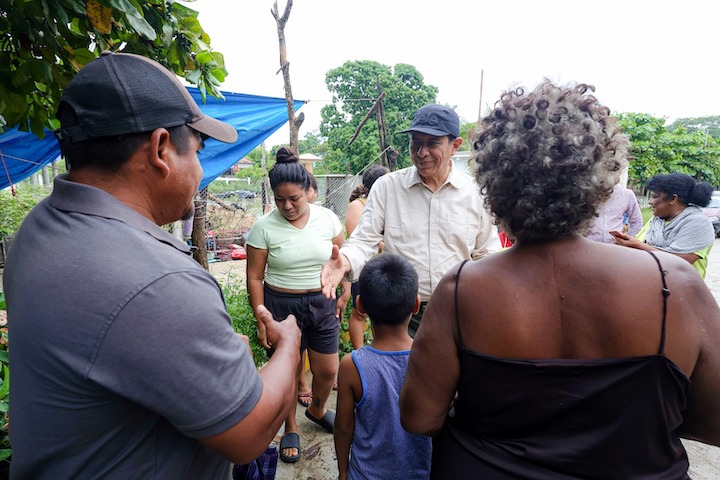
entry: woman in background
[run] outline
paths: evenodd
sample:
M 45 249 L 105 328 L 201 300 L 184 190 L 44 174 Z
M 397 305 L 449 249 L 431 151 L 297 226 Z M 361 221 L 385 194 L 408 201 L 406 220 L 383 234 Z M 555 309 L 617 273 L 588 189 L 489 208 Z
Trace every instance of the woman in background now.
M 400 401 L 402 423 L 409 432 L 434 436 L 431 478 L 462 478 L 470 471 L 475 478 L 510 479 L 687 479 L 688 459 L 680 437 L 720 445 L 720 375 L 720 311 L 711 293 L 689 263 L 664 251 L 647 252 L 595 242 L 582 237 L 600 204 L 609 197 L 627 155 L 627 142 L 606 107 L 600 105 L 587 85 L 557 86 L 547 80 L 530 93 L 520 88 L 505 92 L 479 127 L 475 143 L 478 181 L 496 220 L 516 241 L 513 247 L 477 261 L 464 263 L 447 274 L 432 295 L 412 349 Z
M 353 191 L 350 196 L 345 222 L 346 235 L 349 237 L 358 225 L 363 210 L 370 190 L 377 179 L 390 171 L 385 167 L 381 165 L 372 165 L 364 173 L 362 177 L 362 184 L 358 185 Z M 351 292 L 351 301 L 352 308 L 350 317 L 348 323 L 348 328 L 353 349 L 360 349 L 364 344 L 364 332 L 366 324 L 366 316 L 359 313 L 355 305 L 355 299 L 358 294 L 357 282 L 343 282 L 343 288 L 350 288 Z M 338 312 L 340 316 L 344 312 Z M 382 242 L 380 248 L 382 251 Z
M 677 255 L 690 263 L 704 279 L 706 272 L 709 253 L 714 243 L 715 235 L 712 221 L 702 213 L 701 207 L 707 206 L 711 199 L 713 188 L 708 182 L 697 182 L 688 175 L 680 173 L 667 174 L 655 175 L 646 182 L 646 186 L 650 193 L 649 203 L 653 211 L 653 216 L 640 231 L 636 237 L 617 231 L 610 232 L 616 244 L 643 250 L 660 250 Z

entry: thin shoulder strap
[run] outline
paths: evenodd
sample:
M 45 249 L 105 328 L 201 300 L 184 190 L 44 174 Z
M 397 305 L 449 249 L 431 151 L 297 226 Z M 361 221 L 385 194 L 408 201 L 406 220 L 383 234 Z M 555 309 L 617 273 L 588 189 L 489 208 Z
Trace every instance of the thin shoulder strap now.
M 456 322 L 458 334 L 458 342 L 460 347 L 463 347 L 462 335 L 461 330 L 461 325 L 459 313 L 459 298 L 458 291 L 459 277 L 462 270 L 465 265 L 469 260 L 464 260 L 453 277 L 455 281 L 454 303 L 455 307 L 455 312 Z
M 658 354 L 664 355 L 664 350 L 666 335 L 666 327 L 667 305 L 667 300 L 670 292 L 667 286 L 666 279 L 666 271 L 664 271 L 660 262 L 656 255 L 650 251 L 647 252 L 653 257 L 657 264 L 661 274 L 662 282 L 663 286 L 662 290 L 663 300 L 663 311 L 662 328 L 661 339 Z

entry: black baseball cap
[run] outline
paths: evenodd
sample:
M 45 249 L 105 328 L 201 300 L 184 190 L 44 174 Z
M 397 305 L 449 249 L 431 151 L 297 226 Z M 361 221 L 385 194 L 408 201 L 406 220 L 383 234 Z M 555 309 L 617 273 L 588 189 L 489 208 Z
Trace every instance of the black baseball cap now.
M 226 143 L 236 142 L 238 135 L 234 127 L 204 114 L 186 89 L 172 72 L 153 60 L 135 54 L 113 53 L 106 51 L 79 71 L 64 91 L 57 112 L 61 127 L 55 132 L 60 143 L 73 143 L 96 138 L 152 131 L 158 128 L 167 128 L 185 124 L 200 133 Z
M 445 106 L 438 104 L 428 104 L 418 109 L 414 115 L 410 128 L 398 133 L 404 133 L 417 132 L 437 136 L 442 136 L 451 135 L 455 137 L 460 137 L 459 126 L 459 117 L 455 111 Z

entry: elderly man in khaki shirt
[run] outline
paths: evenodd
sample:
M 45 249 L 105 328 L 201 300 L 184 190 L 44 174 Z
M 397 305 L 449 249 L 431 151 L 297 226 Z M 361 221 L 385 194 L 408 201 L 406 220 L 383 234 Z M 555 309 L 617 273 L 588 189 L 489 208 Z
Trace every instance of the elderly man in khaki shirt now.
M 410 149 L 413 166 L 387 174 L 377 180 L 371 191 L 357 227 L 340 249 L 334 248 L 331 258 L 324 266 L 321 279 L 325 296 L 334 297 L 336 287 L 344 277 L 351 281 L 356 280 L 366 262 L 377 253 L 380 242 L 384 241 L 383 252 L 399 254 L 411 262 L 417 271 L 419 279 L 419 292 L 422 302 L 420 310 L 410 322 L 409 332 L 413 337 L 419 325 L 424 308 L 442 276 L 452 267 L 463 260 L 480 258 L 499 248 L 499 240 L 491 216 L 484 206 L 483 199 L 473 178 L 453 167 L 451 158 L 457 151 L 463 141 L 459 134 L 459 117 L 453 110 L 439 104 L 430 104 L 422 107 L 415 113 L 411 127 L 402 133 L 411 133 Z

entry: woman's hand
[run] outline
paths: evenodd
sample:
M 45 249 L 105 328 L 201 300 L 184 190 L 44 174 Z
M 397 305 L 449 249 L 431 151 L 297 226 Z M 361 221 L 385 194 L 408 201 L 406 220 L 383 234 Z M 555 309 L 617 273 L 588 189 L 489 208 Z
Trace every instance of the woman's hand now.
M 613 242 L 618 245 L 625 246 L 638 249 L 643 249 L 642 246 L 646 244 L 634 237 L 622 232 L 615 230 L 609 231 L 613 238 Z
M 256 312 L 255 314 L 257 330 L 257 338 L 260 344 L 266 349 L 270 349 L 272 346 L 269 342 L 267 336 L 267 330 L 264 321 L 260 317 L 259 313 Z

